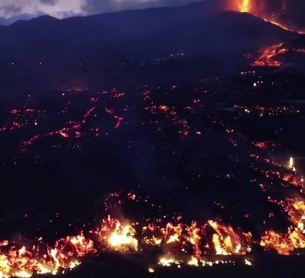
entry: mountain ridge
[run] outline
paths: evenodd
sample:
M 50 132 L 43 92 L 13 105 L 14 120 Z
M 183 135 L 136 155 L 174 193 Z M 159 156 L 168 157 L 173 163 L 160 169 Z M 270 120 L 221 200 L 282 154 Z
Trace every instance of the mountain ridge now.
M 40 17 L 26 21 L 20 21 L 4 28 L 0 28 L 0 61 L 12 60 L 29 61 L 65 61 L 69 62 L 82 61 L 102 61 L 107 64 L 111 64 L 115 60 L 122 61 L 122 57 L 130 57 L 134 60 L 160 57 L 172 53 L 187 53 L 191 56 L 199 55 L 217 51 L 248 51 L 252 48 L 257 48 L 269 43 L 292 39 L 295 35 L 250 14 L 232 12 L 206 13 L 206 2 L 198 2 L 186 6 L 153 8 L 142 10 L 135 10 L 81 17 L 73 17 L 61 20 L 46 16 Z

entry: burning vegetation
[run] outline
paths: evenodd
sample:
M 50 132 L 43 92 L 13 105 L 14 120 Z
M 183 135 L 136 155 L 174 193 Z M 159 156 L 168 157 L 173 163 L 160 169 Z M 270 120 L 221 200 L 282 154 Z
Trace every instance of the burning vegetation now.
M 88 236 L 84 236 L 83 232 L 76 236 L 69 236 L 58 240 L 52 245 L 45 244 L 41 238 L 36 241 L 31 245 L 23 246 L 21 242 L 12 242 L 5 240 L 1 242 L 0 267 L 0 271 L 1 277 L 29 277 L 35 274 L 42 274 L 51 273 L 55 275 L 59 272 L 63 273 L 67 270 L 72 269 L 81 263 L 81 258 L 90 254 L 98 254 L 98 252 L 108 252 L 112 251 L 123 252 L 149 252 L 149 249 L 154 248 L 160 249 L 161 252 L 158 261 L 158 265 L 163 266 L 169 266 L 173 264 L 180 265 L 185 264 L 197 266 L 214 265 L 214 264 L 225 263 L 221 260 L 213 261 L 206 261 L 201 255 L 245 255 L 250 253 L 251 249 L 251 233 L 244 233 L 239 230 L 234 231 L 233 228 L 212 220 L 207 221 L 207 223 L 200 225 L 194 222 L 188 225 L 182 222 L 182 218 L 178 217 L 172 222 L 166 223 L 161 219 L 143 224 L 122 219 L 113 219 L 108 215 L 97 228 L 89 231 Z M 117 199 L 118 203 L 122 203 L 120 194 L 111 195 Z M 132 202 L 135 200 L 127 199 Z
M 3 240 L 0 245 L 0 271 L 1 277 L 30 277 L 35 274 L 52 274 L 63 273 L 76 267 L 81 263 L 81 259 L 88 255 L 98 255 L 102 252 L 131 252 L 146 253 L 154 249 L 159 250 L 159 256 L 156 264 L 149 262 L 149 272 L 154 272 L 157 267 L 176 265 L 179 269 L 182 265 L 197 266 L 211 266 L 225 263 L 234 265 L 234 259 L 225 258 L 225 256 L 236 255 L 245 256 L 244 263 L 248 265 L 252 265 L 250 257 L 251 253 L 251 246 L 257 243 L 250 232 L 244 232 L 238 229 L 215 220 L 210 220 L 202 224 L 193 220 L 190 224 L 184 223 L 181 215 L 174 216 L 172 222 L 166 222 L 167 215 L 162 218 L 152 220 L 144 218 L 140 221 L 136 222 L 122 218 L 115 219 L 108 214 L 96 228 L 86 232 L 86 237 L 82 231 L 77 236 L 68 236 L 58 240 L 52 245 L 46 244 L 41 237 L 30 244 L 22 245 L 23 242 Z M 281 255 L 290 255 L 296 249 L 305 248 L 305 238 L 304 234 L 305 228 L 305 202 L 300 199 L 288 199 L 284 201 L 277 201 L 270 199 L 269 201 L 282 207 L 288 215 L 291 225 L 286 234 L 279 233 L 272 230 L 267 230 L 261 235 L 260 244 L 266 251 L 275 250 Z M 108 199 L 112 202 L 111 208 L 118 209 L 127 202 L 136 202 L 142 197 L 132 193 L 125 194 L 121 193 L 110 194 Z M 149 204 L 146 197 L 145 202 Z M 223 258 L 214 255 L 224 256 Z
M 305 204 L 303 200 L 299 199 L 287 199 L 285 202 L 281 201 L 275 201 L 270 199 L 271 202 L 274 202 L 281 206 L 286 213 L 288 214 L 291 225 L 288 229 L 287 233 L 278 233 L 272 230 L 266 231 L 261 240 L 261 245 L 267 250 L 276 250 L 278 254 L 284 255 L 288 255 L 292 253 L 296 249 L 305 248 L 305 238 L 304 234 L 305 230 Z
M 12 104 L 6 115 L 0 135 L 6 137 L 8 132 L 28 131 L 21 134 L 14 150 L 6 154 L 14 168 L 14 176 L 23 158 L 29 158 L 39 165 L 43 165 L 46 159 L 40 157 L 42 149 L 61 150 L 54 155 L 73 153 L 77 157 L 90 144 L 94 144 L 94 154 L 104 145 L 117 155 L 125 149 L 115 150 L 123 145 L 135 161 L 141 150 L 136 138 L 130 136 L 133 132 L 146 128 L 145 132 L 149 133 L 149 149 L 144 149 L 145 155 L 152 149 L 161 149 L 163 154 L 168 154 L 171 173 L 177 172 L 182 181 L 172 195 L 163 193 L 167 185 L 172 181 L 164 170 L 160 179 L 152 181 L 149 187 L 160 187 L 153 198 L 139 184 L 146 184 L 139 174 L 137 178 L 134 191 L 117 191 L 107 195 L 106 200 L 98 198 L 98 203 L 103 205 L 94 221 L 82 226 L 82 219 L 76 219 L 81 223 L 80 228 L 60 235 L 56 241 L 35 237 L 25 240 L 19 239 L 7 240 L 1 237 L 0 250 L 0 277 L 30 277 L 37 274 L 60 274 L 78 266 L 86 256 L 97 256 L 110 253 L 139 254 L 147 258 L 145 268 L 152 273 L 163 267 L 200 267 L 224 264 L 234 265 L 238 256 L 246 266 L 254 264 L 253 257 L 261 252 L 274 252 L 281 255 L 290 255 L 305 247 L 305 204 L 303 196 L 303 179 L 294 168 L 294 159 L 290 159 L 287 168 L 264 154 L 279 145 L 270 139 L 251 140 L 238 131 L 239 125 L 235 125 L 208 101 L 218 93 L 203 87 L 195 87 L 181 102 L 177 96 L 181 91 L 178 85 L 164 90 L 145 86 L 135 89 L 132 101 L 128 101 L 128 94 L 114 89 L 108 92 L 88 93 L 64 93 L 56 99 L 60 109 L 43 109 L 29 96 L 22 105 Z M 234 120 L 247 119 L 252 116 L 256 119 L 263 117 L 292 117 L 299 114 L 295 108 L 281 105 L 250 105 L 234 103 L 229 113 L 234 113 Z M 206 198 L 207 191 L 209 200 L 207 207 L 196 205 L 192 198 L 200 193 L 200 202 Z M 96 181 L 91 169 L 85 180 L 92 178 L 82 193 L 86 194 L 90 185 Z M 255 207 L 260 201 L 265 210 L 257 216 L 251 206 Z M 284 222 L 282 218 L 290 223 L 281 230 L 271 224 Z M 124 143 L 113 146 L 105 141 L 109 137 Z M 114 177 L 122 175 L 126 184 L 129 177 L 125 178 L 123 171 L 115 169 Z M 212 156 L 218 154 L 215 160 L 198 155 L 200 152 Z M 287 197 L 283 190 L 291 190 L 297 197 Z M 93 191 L 95 196 L 102 185 L 98 181 Z M 106 157 L 106 163 L 96 171 L 102 171 L 110 160 Z M 150 157 L 149 165 L 143 168 L 153 168 Z M 140 160 L 141 166 L 145 162 L 144 155 Z M 151 177 L 155 178 L 159 174 L 156 170 Z M 164 202 L 163 195 L 171 195 Z M 187 203 L 179 212 L 183 202 Z M 75 114 L 75 107 L 81 107 Z M 192 153 L 188 158 L 185 153 Z M 153 135 L 156 141 L 150 140 Z M 70 189 L 67 196 L 72 194 Z M 157 202 L 152 200 L 163 199 Z

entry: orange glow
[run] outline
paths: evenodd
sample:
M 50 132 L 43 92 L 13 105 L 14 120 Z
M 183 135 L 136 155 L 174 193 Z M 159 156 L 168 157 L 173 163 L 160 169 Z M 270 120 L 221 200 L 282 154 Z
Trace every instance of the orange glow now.
M 214 248 L 210 250 L 210 254 L 228 255 L 235 254 L 244 255 L 251 251 L 249 245 L 252 235 L 236 231 L 234 231 L 232 227 L 224 225 L 210 219 L 204 226 L 198 226 L 197 222 L 192 222 L 189 226 L 182 223 L 167 223 L 163 228 L 153 223 L 142 229 L 143 237 L 142 244 L 154 246 L 162 245 L 162 248 L 171 254 L 170 256 L 164 256 L 160 258 L 159 265 L 165 266 L 186 264 L 194 266 L 201 266 L 218 264 L 223 262 L 216 261 L 207 262 L 201 259 L 202 249 L 201 250 L 202 237 L 207 235 L 207 230 L 212 228 L 213 234 L 211 240 L 213 242 Z M 85 237 L 82 232 L 76 236 L 68 236 L 55 242 L 54 246 L 49 246 L 44 244 L 41 239 L 37 240 L 36 244 L 29 248 L 24 247 L 18 248 L 12 243 L 5 241 L 0 242 L 0 277 L 30 277 L 35 274 L 45 274 L 49 273 L 54 275 L 61 271 L 72 269 L 80 264 L 80 259 L 86 255 L 97 253 L 99 246 L 95 247 L 93 241 Z M 97 235 L 98 244 L 106 251 L 113 250 L 121 252 L 138 251 L 138 244 L 135 227 L 137 223 L 129 224 L 128 221 L 123 221 L 109 217 L 101 221 L 100 227 L 90 233 Z M 189 246 L 193 247 L 188 256 L 184 254 Z M 154 268 L 150 267 L 149 271 L 154 273 Z M 248 260 L 246 265 L 251 265 Z M 209 246 L 205 243 L 205 249 Z
M 258 142 L 254 144 L 256 145 L 255 146 L 261 149 L 267 149 L 267 146 L 265 142 Z
M 249 13 L 250 11 L 251 0 L 241 0 L 241 3 L 239 8 L 240 12 L 245 12 Z
M 213 234 L 212 240 L 217 255 L 231 255 L 235 254 L 244 255 L 251 251 L 250 243 L 252 236 L 250 233 L 238 233 L 234 231 L 232 227 L 222 225 L 214 221 L 210 220 L 209 219 L 208 223 L 214 230 L 216 233 Z
M 304 31 L 300 30 L 296 30 L 289 28 L 279 21 L 278 18 L 274 17 L 275 13 L 272 14 L 266 10 L 266 6 L 262 5 L 262 1 L 240 0 L 227 0 L 226 7 L 225 6 L 226 9 L 240 12 L 244 12 L 252 14 L 255 16 L 262 18 L 264 21 L 269 22 L 283 29 L 290 31 L 296 32 L 304 35 Z M 286 0 L 282 0 L 281 4 L 282 4 L 281 10 L 286 10 Z
M 288 215 L 291 225 L 288 229 L 287 233 L 284 234 L 278 233 L 272 230 L 266 231 L 264 235 L 261 237 L 261 241 L 260 245 L 264 247 L 267 250 L 277 250 L 278 254 L 285 255 L 289 255 L 296 249 L 301 248 L 305 248 L 305 202 L 300 199 L 287 199 L 286 202 L 271 200 L 270 198 L 270 202 L 275 203 L 281 206 Z
M 7 247 L 5 252 L 1 247 L 0 256 L 0 277 L 31 277 L 34 273 L 41 274 L 45 274 L 49 273 L 54 275 L 57 274 L 60 269 L 65 270 L 72 269 L 80 264 L 79 259 L 90 253 L 95 253 L 96 251 L 93 246 L 93 241 L 86 239 L 82 233 L 79 236 L 67 237 L 56 241 L 54 247 L 46 246 L 44 249 L 43 246 L 35 245 L 30 248 L 22 247 L 18 249 L 14 246 L 12 246 L 7 242 Z
M 282 45 L 282 43 L 274 45 L 273 46 L 261 49 L 259 53 L 259 57 L 254 61 L 252 65 L 255 66 L 268 66 L 279 67 L 284 65 L 280 62 L 280 61 L 276 59 L 276 57 L 278 54 L 282 54 L 288 51 L 285 49 L 280 49 L 280 48 Z

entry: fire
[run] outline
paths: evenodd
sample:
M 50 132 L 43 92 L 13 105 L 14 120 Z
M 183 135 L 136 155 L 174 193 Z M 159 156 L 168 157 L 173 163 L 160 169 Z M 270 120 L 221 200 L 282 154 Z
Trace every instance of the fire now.
M 99 237 L 99 241 L 101 242 L 111 249 L 118 251 L 123 251 L 132 250 L 137 251 L 138 246 L 138 242 L 135 238 L 135 229 L 131 225 L 127 223 L 123 223 L 117 219 L 113 219 L 108 215 L 107 219 L 103 220 L 100 228 L 96 232 Z
M 239 8 L 240 12 L 245 12 L 249 13 L 250 11 L 251 0 L 241 0 L 240 6 Z
M 209 220 L 208 223 L 214 230 L 216 233 L 213 234 L 212 240 L 217 255 L 228 255 L 239 254 L 244 255 L 251 251 L 250 243 L 252 236 L 250 233 L 243 233 L 239 234 L 233 230 L 232 226 L 225 226 L 218 223 L 212 220 Z
M 250 244 L 252 235 L 249 233 L 243 233 L 238 231 L 234 231 L 232 227 L 224 225 L 212 220 L 210 220 L 200 227 L 197 222 L 193 222 L 189 225 L 181 223 L 174 224 L 168 222 L 164 228 L 152 225 L 149 227 L 144 227 L 143 232 L 143 242 L 147 245 L 160 246 L 168 253 L 172 254 L 179 252 L 186 254 L 192 253 L 193 257 L 200 260 L 202 254 L 229 255 L 244 255 L 251 251 Z M 211 237 L 207 241 L 207 237 Z
M 287 199 L 287 201 L 286 205 L 283 204 L 284 209 L 288 214 L 290 218 L 290 222 L 296 227 L 302 231 L 302 233 L 305 233 L 305 225 L 304 227 L 305 221 L 305 203 L 303 200 L 299 199 Z
M 129 225 L 123 226 L 118 222 L 116 225 L 116 228 L 114 232 L 113 232 L 108 240 L 109 245 L 112 247 L 116 248 L 120 248 L 123 246 L 131 246 L 134 250 L 138 250 L 137 249 L 138 242 L 134 237 L 135 230 Z
M 267 149 L 267 144 L 264 142 L 258 142 L 254 144 L 256 145 L 255 146 L 261 149 Z
M 303 180 L 304 179 L 300 178 L 294 174 L 286 174 L 283 176 L 283 180 L 296 187 L 301 187 L 302 189 Z
M 275 15 L 280 13 L 280 9 L 279 11 L 272 11 L 268 10 L 268 5 L 261 3 L 264 1 L 242 0 L 227 0 L 226 7 L 226 9 L 240 12 L 244 12 L 249 13 L 261 18 L 265 21 L 275 25 L 285 30 L 299 33 L 300 34 L 304 34 L 304 31 L 300 30 L 297 31 L 288 27 L 280 21 L 280 17 Z M 287 9 L 286 0 L 282 0 L 281 3 L 281 10 L 284 11 Z
M 277 44 L 270 47 L 264 48 L 259 51 L 259 55 L 257 59 L 251 64 L 254 66 L 267 66 L 278 67 L 283 66 L 282 62 L 276 59 L 276 57 L 278 54 L 282 54 L 288 51 L 285 49 L 280 49 L 283 43 L 279 43 L 281 44 Z
M 160 265 L 168 267 L 172 265 L 173 264 L 180 265 L 181 262 L 180 261 L 175 259 L 176 258 L 171 258 L 164 257 L 160 258 L 160 259 L 158 263 Z
M 240 255 L 245 256 L 251 252 L 252 234 L 234 228 L 219 221 L 211 220 L 201 224 L 193 220 L 190 224 L 183 223 L 181 215 L 173 217 L 170 222 L 159 219 L 152 220 L 148 219 L 138 222 L 133 222 L 124 218 L 118 219 L 113 218 L 109 215 L 101 220 L 101 224 L 90 232 L 87 238 L 82 231 L 79 235 L 66 237 L 56 241 L 54 245 L 45 244 L 41 238 L 29 248 L 18 243 L 5 240 L 0 242 L 0 277 L 30 277 L 35 274 L 54 274 L 77 267 L 80 263 L 82 258 L 89 254 L 111 251 L 122 252 L 144 252 L 153 248 L 157 248 L 161 254 L 156 265 L 151 264 L 147 266 L 149 272 L 153 273 L 158 265 L 167 267 L 174 266 L 180 268 L 184 265 L 199 267 L 230 263 L 235 262 L 224 259 L 207 260 L 206 256 L 213 255 Z M 273 250 L 282 255 L 289 255 L 296 249 L 305 247 L 305 201 L 301 199 L 287 199 L 283 201 L 277 201 L 269 198 L 269 201 L 278 205 L 287 213 L 291 224 L 286 233 L 279 233 L 273 230 L 266 230 L 261 237 L 260 244 L 266 251 Z M 125 198 L 130 202 L 136 202 L 140 197 L 133 193 L 128 193 Z M 108 195 L 121 203 L 119 192 Z M 248 257 L 243 257 L 242 260 L 245 265 L 253 265 Z
M 86 239 L 82 233 L 79 236 L 67 237 L 59 240 L 55 243 L 54 247 L 38 245 L 34 245 L 30 248 L 22 247 L 18 249 L 16 246 L 12 246 L 7 242 L 6 248 L 1 248 L 0 255 L 0 277 L 30 277 L 35 274 L 45 274 L 49 273 L 54 275 L 57 274 L 60 269 L 65 270 L 72 269 L 80 264 L 79 258 L 81 258 L 90 253 L 95 253 L 96 251 L 93 246 L 93 241 Z
M 198 266 L 198 259 L 193 256 L 192 256 L 188 263 L 188 265 L 193 266 Z
M 264 250 L 275 250 L 281 255 L 287 255 L 291 254 L 294 249 L 288 236 L 280 233 L 278 233 L 272 230 L 270 230 L 265 232 L 265 233 L 261 238 L 261 240 L 260 245 L 266 249 Z
M 247 260 L 249 259 L 244 259 L 246 260 L 244 261 L 246 265 L 252 266 L 250 265 L 252 265 L 251 261 Z
M 287 199 L 286 202 L 269 200 L 282 206 L 285 211 L 288 214 L 291 225 L 288 229 L 287 233 L 283 234 L 282 233 L 278 233 L 272 230 L 266 231 L 264 235 L 262 236 L 260 245 L 264 247 L 267 250 L 276 250 L 279 254 L 284 255 L 289 255 L 296 249 L 301 248 L 305 248 L 305 202 L 300 199 Z

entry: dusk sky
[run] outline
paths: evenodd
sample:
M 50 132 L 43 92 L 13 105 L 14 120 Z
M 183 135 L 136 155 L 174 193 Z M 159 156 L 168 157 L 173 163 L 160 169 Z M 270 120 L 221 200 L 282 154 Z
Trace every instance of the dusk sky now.
M 98 13 L 102 13 L 127 9 L 142 8 L 155 6 L 174 5 L 181 5 L 196 1 L 194 0 L 0 0 L 0 23 L 4 24 L 8 24 L 20 19 L 29 19 L 29 18 L 41 15 L 46 14 L 59 18 L 69 17 L 75 15 L 86 15 Z
M 20 19 L 27 19 L 41 15 L 47 14 L 59 18 L 63 18 L 78 15 L 88 15 L 128 9 L 138 9 L 150 7 L 163 6 L 184 5 L 192 2 L 196 2 L 196 0 L 0 0 L 0 24 L 9 24 Z M 253 0 L 249 2 L 256 6 L 262 7 L 263 5 L 269 11 L 273 12 L 285 6 L 291 11 L 296 12 L 304 11 L 305 1 L 303 0 Z M 244 0 L 227 0 L 230 4 L 236 1 L 240 4 Z M 205 1 L 227 1 L 225 0 L 202 0 Z

